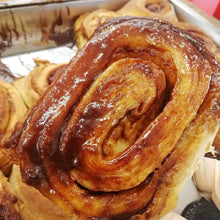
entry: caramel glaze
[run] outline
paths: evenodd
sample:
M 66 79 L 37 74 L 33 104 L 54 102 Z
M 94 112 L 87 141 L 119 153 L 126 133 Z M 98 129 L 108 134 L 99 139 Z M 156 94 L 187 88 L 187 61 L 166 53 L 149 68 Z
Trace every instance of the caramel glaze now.
M 56 69 L 52 71 L 51 72 L 48 78 L 48 85 L 50 85 L 63 71 L 65 67 L 65 65 L 63 65 L 61 66 Z
M 26 121 L 19 130 L 15 130 L 10 139 L 1 144 L 5 147 L 14 147 L 19 155 L 22 174 L 24 181 L 40 190 L 43 194 L 51 199 L 61 208 L 70 214 L 75 214 L 87 218 L 126 219 L 138 212 L 143 212 L 150 216 L 151 211 L 148 207 L 161 180 L 160 176 L 172 167 L 172 163 L 161 169 L 164 162 L 172 153 L 184 130 L 195 117 L 198 112 L 211 112 L 219 117 L 219 77 L 216 73 L 218 67 L 211 53 L 205 50 L 203 43 L 189 34 L 167 22 L 155 19 L 128 17 L 113 19 L 98 29 L 88 43 L 77 54 L 66 67 L 39 102 L 31 111 Z M 128 134 L 127 129 L 133 131 Z

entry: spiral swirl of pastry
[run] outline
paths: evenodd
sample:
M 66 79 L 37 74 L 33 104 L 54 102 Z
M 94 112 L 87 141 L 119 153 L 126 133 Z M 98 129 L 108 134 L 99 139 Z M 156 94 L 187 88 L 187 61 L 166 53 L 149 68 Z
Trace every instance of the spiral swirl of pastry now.
M 9 83 L 3 80 L 0 80 L 0 140 L 14 128 L 17 122 L 24 120 L 27 109 L 18 91 Z M 0 170 L 4 172 L 5 174 L 9 169 L 10 167 L 13 162 L 14 152 L 9 149 L 0 149 Z
M 23 180 L 36 188 L 45 196 L 49 198 L 63 210 L 70 215 L 76 215 L 80 218 L 137 219 L 142 215 L 146 219 L 157 219 L 175 207 L 178 195 L 183 185 L 192 174 L 198 160 L 204 153 L 207 147 L 213 140 L 219 126 L 220 102 L 219 69 L 212 54 L 208 52 L 202 42 L 176 27 L 165 21 L 154 19 L 130 17 L 112 19 L 96 31 L 91 39 L 77 54 L 66 67 L 62 74 L 58 77 L 37 105 L 33 108 L 24 124 L 6 141 L 1 144 L 5 147 L 15 147 L 20 159 L 20 164 Z
M 36 66 L 27 76 L 16 80 L 12 83 L 15 88 L 19 91 L 24 101 L 24 102 L 29 108 L 38 101 L 39 98 L 43 95 L 45 91 L 53 81 L 62 69 L 63 68 L 65 64 L 55 64 L 45 60 L 35 59 Z
M 4 80 L 0 80 L 0 100 L 1 104 L 0 113 L 0 117 L 1 121 L 0 126 L 0 139 L 7 132 L 14 128 L 15 124 L 21 119 L 24 118 L 27 109 L 23 101 L 20 96 L 19 92 L 10 84 Z
M 107 20 L 114 17 L 118 17 L 119 16 L 116 12 L 105 9 L 98 9 L 90 13 L 86 13 L 82 15 L 78 18 L 74 24 L 74 27 L 73 27 L 75 38 L 78 48 L 82 48 L 83 47 L 94 32 L 98 26 L 102 24 Z
M 175 24 L 179 27 L 186 31 L 187 31 L 200 40 L 204 42 L 204 46 L 205 44 L 207 51 L 208 49 L 211 53 L 215 54 L 217 62 L 220 63 L 220 54 L 219 49 L 212 39 L 202 30 L 196 26 L 192 24 L 184 22 L 176 22 Z M 220 149 L 220 132 L 219 130 L 215 138 L 213 145 L 218 149 Z

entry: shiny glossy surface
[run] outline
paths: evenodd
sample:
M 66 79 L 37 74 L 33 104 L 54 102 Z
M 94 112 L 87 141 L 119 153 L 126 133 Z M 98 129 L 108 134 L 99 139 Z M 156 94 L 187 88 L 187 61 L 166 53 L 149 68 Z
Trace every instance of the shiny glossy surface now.
M 219 77 L 217 73 L 218 68 L 212 55 L 203 47 L 203 43 L 176 27 L 165 21 L 143 18 L 126 17 L 113 19 L 97 30 L 93 37 L 78 53 L 55 81 L 41 100 L 31 111 L 26 121 L 4 145 L 15 147 L 20 157 L 22 174 L 24 181 L 40 190 L 43 194 L 51 199 L 60 207 L 68 213 L 78 213 L 86 218 L 90 217 L 122 218 L 126 219 L 140 211 L 148 218 L 159 214 L 163 206 L 161 199 L 169 195 L 165 189 L 164 184 L 170 186 L 174 176 L 184 172 L 184 161 L 189 161 L 191 151 L 184 135 L 190 133 L 191 125 L 195 126 L 193 132 L 201 125 L 208 128 L 217 123 L 219 115 Z M 188 150 L 181 160 L 174 155 L 180 155 L 184 149 Z M 195 145 L 201 140 L 195 134 Z M 181 147 L 176 148 L 181 143 L 185 144 Z

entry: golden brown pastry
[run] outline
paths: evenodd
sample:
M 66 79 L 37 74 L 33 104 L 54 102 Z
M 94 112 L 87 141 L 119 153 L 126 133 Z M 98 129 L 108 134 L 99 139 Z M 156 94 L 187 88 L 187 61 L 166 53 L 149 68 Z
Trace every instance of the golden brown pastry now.
M 0 107 L 1 105 L 0 112 L 0 140 L 4 134 L 12 129 L 19 120 L 23 118 L 26 113 L 27 108 L 26 107 L 23 102 L 18 92 L 12 85 L 5 81 L 1 80 L 0 81 Z
M 23 102 L 18 92 L 17 91 L 10 83 L 14 81 L 15 79 L 11 72 L 7 67 L 7 66 L 0 61 L 0 139 L 1 141 L 2 137 L 12 129 L 13 129 L 17 122 L 23 119 L 26 112 L 26 107 Z M 10 149 L 1 149 L 0 152 L 0 168 L 5 174 L 9 170 L 13 160 L 14 154 L 14 152 Z
M 171 3 L 167 0 L 131 0 L 116 12 L 104 9 L 98 9 L 90 13 L 86 13 L 80 16 L 76 21 L 73 28 L 74 35 L 78 48 L 82 48 L 88 40 L 92 35 L 97 27 L 102 24 L 109 19 L 115 17 L 131 15 L 132 16 L 141 16 L 157 18 L 161 18 L 165 20 L 169 20 L 177 23 L 177 17 L 175 13 L 174 9 Z
M 9 133 L 15 127 L 16 123 L 25 119 L 25 115 L 27 111 L 27 109 L 19 93 L 12 85 L 5 81 L 1 80 L 0 81 L 0 140 L 1 140 L 3 136 Z M 11 149 L 1 149 L 0 152 L 0 170 L 6 173 L 9 169 L 13 161 L 14 153 Z
M 17 204 L 17 198 L 12 194 L 7 178 L 3 175 L 1 171 L 0 172 L 0 219 L 5 220 L 22 220 L 22 219 L 18 211 Z
M 144 16 L 154 18 L 158 18 L 171 21 L 174 22 L 178 21 L 173 5 L 167 0 L 130 0 L 127 4 L 117 11 L 118 12 L 124 16 L 130 15 L 135 16 Z
M 219 67 L 216 63 L 214 57 L 206 48 L 203 42 L 180 29 L 165 21 L 147 18 L 124 17 L 110 20 L 97 30 L 87 44 L 75 56 L 46 92 L 43 98 L 33 107 L 26 120 L 13 134 L 9 139 L 1 143 L 1 147 L 15 149 L 19 157 L 17 162 L 20 166 L 23 181 L 39 190 L 44 196 L 48 198 L 69 216 L 76 216 L 80 219 L 158 219 L 174 208 L 183 185 L 191 176 L 199 160 L 206 150 L 212 143 L 219 127 L 220 105 L 220 86 Z
M 97 27 L 102 24 L 107 20 L 111 18 L 119 16 L 117 13 L 106 9 L 98 9 L 90 13 L 86 13 L 82 15 L 75 21 L 74 26 L 74 32 L 75 38 L 78 48 L 82 48 L 83 47 L 94 32 Z
M 25 103 L 29 108 L 38 101 L 39 98 L 43 95 L 45 91 L 52 82 L 63 68 L 65 64 L 55 64 L 45 60 L 35 59 L 36 67 L 29 73 L 27 77 L 24 77 L 16 80 L 12 83 L 14 86 L 20 93 Z
M 211 52 L 215 54 L 217 54 L 217 47 L 213 40 L 201 29 L 198 27 L 192 24 L 185 22 L 177 22 L 176 25 L 184 30 L 189 32 L 190 33 L 194 36 L 203 41 L 207 49 Z
M 39 191 L 34 188 L 29 186 L 26 184 L 22 182 L 21 177 L 20 170 L 18 166 L 13 166 L 12 172 L 10 178 L 9 185 L 11 192 L 15 195 L 17 199 L 17 203 L 16 203 L 19 213 L 22 218 L 22 220 L 69 220 L 73 219 L 67 216 L 56 206 L 47 198 L 42 196 L 42 195 Z

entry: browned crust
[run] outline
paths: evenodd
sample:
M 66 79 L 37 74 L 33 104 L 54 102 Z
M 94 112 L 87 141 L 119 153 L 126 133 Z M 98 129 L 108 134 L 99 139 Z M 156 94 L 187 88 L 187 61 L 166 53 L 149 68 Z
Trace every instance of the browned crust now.
M 98 29 L 87 44 L 73 59 L 44 95 L 38 104 L 33 108 L 24 124 L 9 140 L 2 144 L 6 147 L 15 145 L 20 157 L 22 173 L 24 181 L 40 190 L 42 194 L 50 198 L 62 209 L 69 213 L 73 213 L 88 217 L 125 218 L 142 212 L 146 219 L 156 218 L 173 208 L 179 188 L 172 198 L 170 189 L 175 189 L 174 182 L 174 176 L 178 180 L 175 184 L 181 185 L 180 176 L 185 180 L 192 172 L 185 173 L 185 165 L 195 164 L 198 158 L 212 141 L 218 127 L 220 110 L 220 87 L 219 68 L 213 55 L 207 51 L 203 42 L 184 31 L 162 20 L 130 17 L 114 18 Z M 117 91 L 110 90 L 112 81 L 106 87 L 104 74 L 108 75 L 112 68 L 116 70 L 121 68 L 118 62 L 128 57 L 128 64 L 131 59 L 148 59 L 160 68 L 165 74 L 168 86 L 165 91 L 169 93 L 165 98 L 166 102 L 162 111 L 144 131 L 138 139 L 122 152 L 104 158 L 101 151 L 102 144 L 90 142 L 93 135 L 98 138 L 114 120 L 118 109 L 114 111 L 117 102 L 112 102 L 114 97 L 119 99 L 125 109 L 129 106 L 124 100 L 118 98 Z M 203 143 L 198 155 L 193 149 L 199 143 Z M 113 107 L 105 104 L 95 105 L 101 96 L 102 103 L 113 103 Z M 185 161 L 178 157 L 185 148 Z M 107 113 L 112 111 L 109 119 L 102 120 Z M 104 88 L 108 89 L 106 95 L 99 92 Z M 127 83 L 122 83 L 121 87 L 126 91 Z M 197 136 L 193 139 L 190 134 L 191 130 Z M 206 132 L 209 136 L 209 141 L 205 141 Z M 139 179 L 136 183 L 132 182 L 135 178 Z M 130 172 L 136 178 L 129 176 Z M 100 119 L 100 124 L 95 120 Z M 202 130 L 200 135 L 199 126 Z M 122 117 L 128 115 L 123 113 Z M 138 86 L 134 89 L 142 88 Z M 136 80 L 140 79 L 136 76 Z

